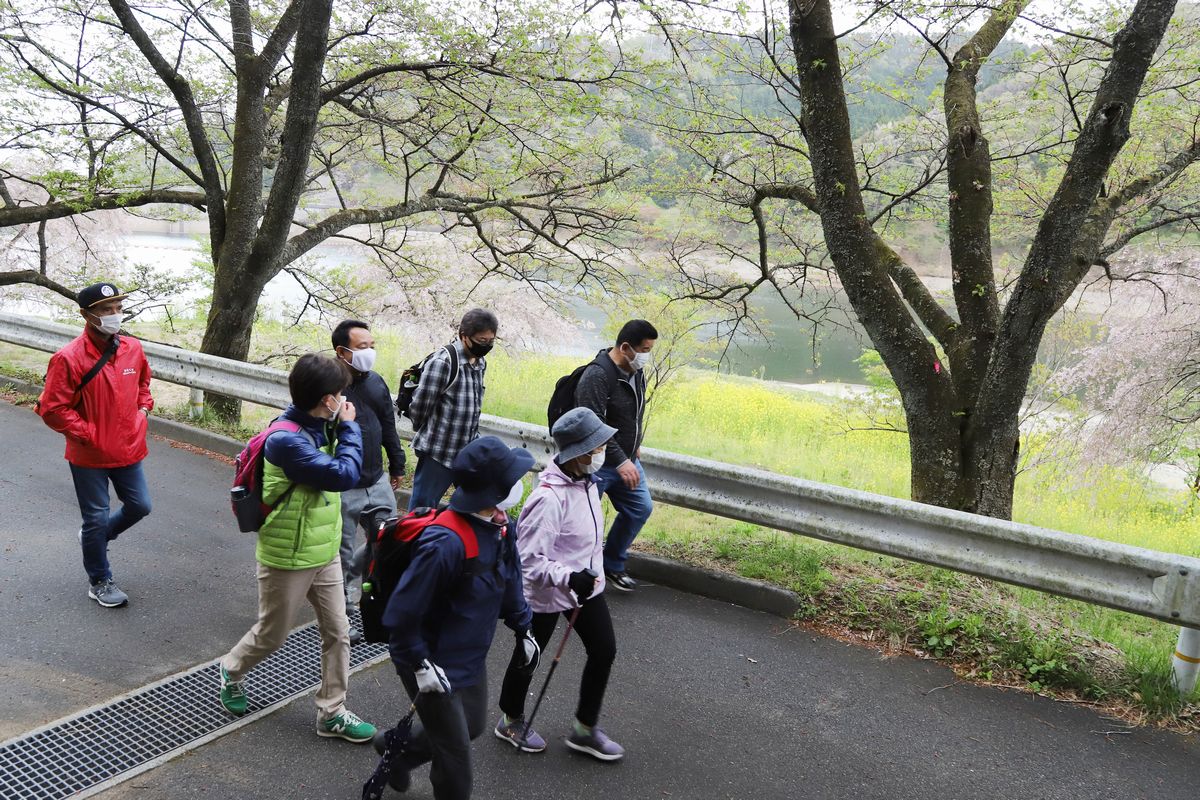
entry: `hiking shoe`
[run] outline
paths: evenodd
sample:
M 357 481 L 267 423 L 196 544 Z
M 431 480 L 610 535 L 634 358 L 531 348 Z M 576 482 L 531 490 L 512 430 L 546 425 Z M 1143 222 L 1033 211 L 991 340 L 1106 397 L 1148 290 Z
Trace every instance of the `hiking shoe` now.
M 398 792 L 404 793 L 409 787 L 411 782 L 409 771 L 398 763 L 397 759 L 388 778 L 388 785 Z M 373 747 L 380 756 L 384 755 L 386 747 L 386 737 L 390 731 L 379 730 L 373 738 Z
M 590 733 L 586 734 L 573 733 L 565 741 L 566 745 L 572 749 L 592 756 L 602 761 L 615 761 L 621 759 L 624 754 L 624 750 L 620 745 L 613 741 L 598 727 L 593 727 Z
M 101 606 L 107 608 L 114 608 L 123 606 L 128 603 L 128 596 L 115 585 L 114 581 L 110 578 L 96 582 L 90 585 L 88 593 L 89 598 L 93 599 Z
M 224 708 L 235 716 L 241 716 L 247 712 L 247 699 L 242 682 L 232 680 L 224 667 L 219 665 L 220 681 L 220 701 Z
M 624 592 L 631 592 L 635 590 L 637 586 L 636 581 L 625 572 L 614 572 L 605 570 L 605 574 L 607 583 L 617 589 Z
M 344 709 L 335 716 L 323 721 L 318 721 L 317 732 L 319 736 L 330 738 L 341 738 L 354 743 L 363 743 L 371 741 L 377 733 L 375 726 L 362 720 L 350 711 Z
M 545 740 L 532 728 L 526 729 L 526 724 L 523 718 L 516 719 L 505 725 L 505 717 L 502 715 L 494 730 L 496 737 L 511 744 L 520 751 L 532 753 L 543 752 L 547 746 Z

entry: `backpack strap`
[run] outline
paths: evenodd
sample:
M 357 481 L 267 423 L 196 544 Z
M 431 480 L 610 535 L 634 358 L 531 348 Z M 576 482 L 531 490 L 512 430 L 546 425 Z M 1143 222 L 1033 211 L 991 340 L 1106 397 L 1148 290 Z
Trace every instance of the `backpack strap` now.
M 98 360 L 93 365 L 82 377 L 74 392 L 77 398 L 82 397 L 83 390 L 98 374 L 103 368 L 113 357 L 117 351 L 119 346 L 119 336 L 114 334 Z
M 272 434 L 282 431 L 300 433 L 316 448 L 316 443 L 311 434 L 301 425 L 293 421 L 277 418 L 270 423 L 264 433 L 263 448 L 259 461 L 258 485 L 261 489 L 263 482 L 263 476 L 262 471 L 266 462 L 266 441 Z M 280 495 L 274 504 L 265 507 L 273 509 L 283 503 L 297 486 L 295 482 L 289 481 L 289 485 Z
M 429 525 L 438 525 L 450 529 L 460 538 L 464 546 L 466 560 L 473 559 L 478 557 L 479 552 L 478 543 L 474 530 L 466 519 L 456 512 L 450 509 L 445 509 L 437 514 Z
M 457 381 L 461 370 L 457 350 L 452 344 L 446 345 L 442 348 L 447 352 L 450 364 L 450 378 L 442 393 L 443 397 Z

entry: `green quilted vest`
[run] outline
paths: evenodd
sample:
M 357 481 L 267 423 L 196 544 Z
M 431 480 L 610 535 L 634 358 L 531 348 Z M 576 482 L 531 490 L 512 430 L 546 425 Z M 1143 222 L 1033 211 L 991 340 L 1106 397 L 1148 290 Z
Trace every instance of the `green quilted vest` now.
M 256 556 L 259 563 L 277 569 L 298 570 L 324 566 L 338 556 L 342 533 L 340 493 L 323 491 L 311 486 L 293 483 L 287 479 L 282 469 L 263 458 L 263 499 L 268 505 L 278 503 L 267 516 L 258 533 Z M 331 438 L 323 451 L 333 456 L 337 441 Z

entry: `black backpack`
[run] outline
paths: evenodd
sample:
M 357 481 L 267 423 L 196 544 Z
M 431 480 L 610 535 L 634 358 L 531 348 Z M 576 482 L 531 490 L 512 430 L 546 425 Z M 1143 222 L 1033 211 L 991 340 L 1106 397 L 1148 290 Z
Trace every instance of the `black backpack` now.
M 404 370 L 401 376 L 400 384 L 395 401 L 397 413 L 412 419 L 409 413 L 414 394 L 420 383 L 424 369 L 429 360 L 441 350 L 445 350 L 449 356 L 450 364 L 450 379 L 442 393 L 443 395 L 452 387 L 459 377 L 460 367 L 456 348 L 452 345 L 447 345 L 429 354 L 419 362 Z
M 466 558 L 469 563 L 478 556 L 478 544 L 473 530 L 467 520 L 456 512 L 446 509 L 418 508 L 398 517 L 391 517 L 382 523 L 370 536 L 368 542 L 368 560 L 363 579 L 360 606 L 363 634 L 366 641 L 376 643 L 388 643 L 391 631 L 385 627 L 382 621 L 387 605 L 405 570 L 411 562 L 418 539 L 427 527 L 436 524 L 452 530 L 463 542 Z
M 547 410 L 548 427 L 552 429 L 556 421 L 566 413 L 580 405 L 576 400 L 576 392 L 581 379 L 585 371 L 596 362 L 592 361 L 578 367 L 569 374 L 562 377 L 557 381 L 549 402 Z M 606 371 L 606 375 L 610 378 L 610 395 L 616 386 L 616 381 L 612 379 L 612 374 Z

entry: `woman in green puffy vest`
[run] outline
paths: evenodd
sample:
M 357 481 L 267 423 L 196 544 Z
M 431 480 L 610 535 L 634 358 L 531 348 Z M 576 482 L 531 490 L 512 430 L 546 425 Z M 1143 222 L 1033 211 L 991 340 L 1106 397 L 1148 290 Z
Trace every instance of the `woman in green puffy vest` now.
M 339 551 L 341 536 L 340 493 L 358 484 L 362 463 L 362 440 L 353 405 L 342 396 L 352 377 L 342 361 L 310 353 L 298 359 L 288 378 L 292 402 L 280 418 L 299 429 L 274 431 L 263 446 L 263 501 L 272 507 L 258 533 L 256 557 L 258 563 L 259 615 L 257 622 L 220 662 L 220 701 L 234 715 L 243 715 L 249 706 L 243 680 L 249 671 L 284 643 L 300 605 L 307 600 L 315 610 L 322 642 L 320 687 L 316 695 L 318 735 L 361 743 L 371 741 L 376 729 L 345 708 L 350 646 Z

